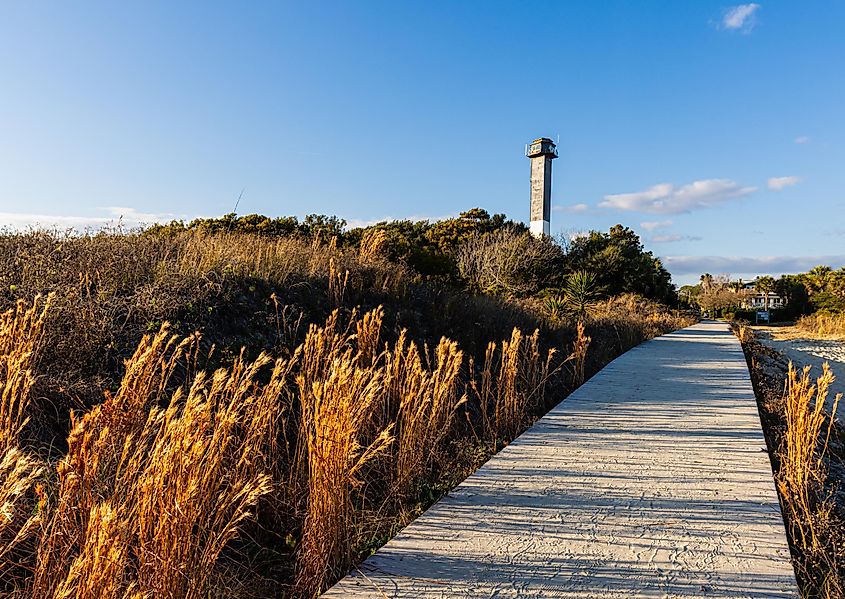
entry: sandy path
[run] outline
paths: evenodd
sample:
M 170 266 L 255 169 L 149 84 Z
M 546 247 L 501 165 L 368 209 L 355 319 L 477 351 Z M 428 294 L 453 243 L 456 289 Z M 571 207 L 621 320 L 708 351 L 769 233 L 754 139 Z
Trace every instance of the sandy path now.
M 751 383 L 739 343 L 724 324 L 708 322 L 650 341 L 619 357 L 439 502 L 324 596 L 328 597 L 641 598 L 742 598 L 797 597 L 797 590 Z
M 811 374 L 816 376 L 821 373 L 821 367 L 824 362 L 828 362 L 836 379 L 830 390 L 828 397 L 828 406 L 832 402 L 833 396 L 837 393 L 845 393 L 845 342 L 840 340 L 814 339 L 802 336 L 800 331 L 793 327 L 786 329 L 762 327 L 753 327 L 756 336 L 761 343 L 781 353 L 787 361 L 791 360 L 797 367 L 812 366 Z M 845 409 L 845 404 L 838 409 L 840 417 Z

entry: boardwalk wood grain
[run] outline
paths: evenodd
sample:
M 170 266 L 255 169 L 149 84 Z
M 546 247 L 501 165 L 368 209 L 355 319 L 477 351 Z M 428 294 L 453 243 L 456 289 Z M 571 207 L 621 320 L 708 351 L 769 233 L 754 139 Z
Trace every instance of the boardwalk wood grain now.
M 333 598 L 385 597 L 590 598 L 796 597 L 798 593 L 750 379 L 739 343 L 724 324 L 707 322 L 649 341 L 615 360 L 323 596 Z

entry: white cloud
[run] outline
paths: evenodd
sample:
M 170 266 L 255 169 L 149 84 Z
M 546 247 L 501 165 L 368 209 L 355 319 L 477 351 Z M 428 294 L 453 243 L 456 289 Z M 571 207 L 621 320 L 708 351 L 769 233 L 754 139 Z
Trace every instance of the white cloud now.
M 570 241 L 574 241 L 581 238 L 586 238 L 591 234 L 587 231 L 575 231 L 571 230 L 569 231 L 565 231 L 561 233 L 564 236 Z
M 787 187 L 795 185 L 800 182 L 800 178 L 795 176 L 786 176 L 784 177 L 775 177 L 768 179 L 767 185 L 770 190 L 779 191 Z
M 108 226 L 122 225 L 127 228 L 131 228 L 158 223 L 167 223 L 173 220 L 190 220 L 201 217 L 182 214 L 142 212 L 132 207 L 109 206 L 96 208 L 103 214 L 92 216 L 57 215 L 26 213 L 0 212 L 0 228 L 10 228 L 14 230 L 22 230 L 30 227 L 41 228 L 75 229 L 80 230 L 91 229 L 95 230 Z M 424 221 L 436 221 L 455 218 L 456 213 L 438 216 L 412 215 L 396 219 L 389 216 L 378 219 L 347 219 L 347 228 L 367 227 L 381 222 L 397 220 Z
M 551 209 L 554 211 L 561 212 L 576 213 L 580 213 L 585 212 L 589 210 L 589 206 L 584 203 L 573 204 L 575 205 L 562 206 L 556 205 Z
M 640 225 L 644 230 L 649 231 L 653 231 L 659 229 L 668 227 L 673 224 L 673 220 L 664 220 L 662 221 L 649 221 L 641 222 Z
M 379 223 L 388 220 L 392 220 L 394 219 L 385 218 L 383 219 L 372 219 L 368 220 L 364 219 L 347 219 L 347 228 L 353 229 L 356 228 L 365 228 Z
M 185 215 L 178 215 L 171 213 L 156 213 L 140 212 L 134 208 L 130 207 L 109 206 L 100 208 L 109 214 L 112 219 L 116 220 L 121 219 L 126 222 L 149 224 L 164 222 L 168 222 L 175 219 L 185 218 Z
M 140 212 L 134 208 L 113 206 L 98 208 L 106 214 L 96 216 L 52 215 L 29 213 L 0 212 L 0 227 L 8 227 L 14 229 L 24 229 L 30 227 L 47 227 L 82 229 L 97 229 L 105 226 L 121 224 L 130 228 L 150 224 L 168 222 L 174 219 L 185 218 L 185 215 L 178 215 L 170 213 L 152 213 Z
M 845 265 L 845 255 L 824 255 L 820 256 L 801 256 L 797 257 L 777 256 L 744 257 L 740 256 L 665 256 L 663 261 L 669 271 L 674 275 L 701 274 L 705 272 L 741 274 L 753 273 L 777 276 L 781 274 L 805 272 L 817 265 L 824 264 L 837 268 Z
M 688 213 L 695 209 L 714 207 L 729 200 L 746 196 L 756 191 L 756 187 L 743 187 L 730 179 L 711 179 L 695 181 L 679 188 L 668 182 L 656 185 L 645 191 L 621 194 L 608 195 L 599 203 L 599 207 L 658 214 L 671 214 Z
M 701 241 L 703 238 L 699 236 L 684 235 L 678 234 L 664 234 L 660 235 L 656 235 L 650 238 L 650 241 L 654 243 L 665 243 L 685 241 Z
M 755 14 L 758 9 L 760 9 L 760 5 L 756 3 L 750 3 L 735 6 L 728 9 L 724 14 L 722 22 L 722 28 L 729 30 L 740 30 L 746 33 L 750 32 L 756 23 Z
M 810 137 L 806 136 L 799 136 L 794 139 L 794 143 L 799 144 L 806 144 L 810 142 Z

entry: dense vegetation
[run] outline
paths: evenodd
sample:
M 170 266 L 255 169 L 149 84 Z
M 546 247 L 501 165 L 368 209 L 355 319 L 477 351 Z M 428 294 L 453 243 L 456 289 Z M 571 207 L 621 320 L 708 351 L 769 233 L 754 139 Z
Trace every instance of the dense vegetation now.
M 138 232 L 105 231 L 89 234 L 36 231 L 0 234 L 0 446 L 4 456 L 0 465 L 0 595 L 19 597 L 231 597 L 312 596 L 373 550 L 610 359 L 641 341 L 690 322 L 652 300 L 671 298 L 668 275 L 628 229 L 619 227 L 563 245 L 530 236 L 521 225 L 478 209 L 437 223 L 391 222 L 348 231 L 338 218 L 313 216 L 303 220 L 234 216 L 161 226 Z
M 490 215 L 486 210 L 474 208 L 454 218 L 437 221 L 385 221 L 368 227 L 345 230 L 345 220 L 323 215 L 309 215 L 300 223 L 296 217 L 273 218 L 257 215 L 238 216 L 230 214 L 218 219 L 199 219 L 186 223 L 178 221 L 148 229 L 149 234 L 164 235 L 187 231 L 254 233 L 270 237 L 319 236 L 336 240 L 337 247 L 358 249 L 377 233 L 384 257 L 407 266 L 417 281 L 440 282 L 456 287 L 493 294 L 523 297 L 543 289 L 560 287 L 570 273 L 583 269 L 592 273 L 606 296 L 635 293 L 656 301 L 674 304 L 676 295 L 669 273 L 652 253 L 645 251 L 638 236 L 629 228 L 617 224 L 606 233 L 596 231 L 557 243 L 551 240 L 539 241 L 528 235 L 524 224 L 510 220 L 503 214 Z
M 754 290 L 767 296 L 774 293 L 785 301 L 785 307 L 772 313 L 773 320 L 795 319 L 817 313 L 824 315 L 837 315 L 845 313 L 845 268 L 835 270 L 828 266 L 819 265 L 808 272 L 791 275 L 782 275 L 776 279 L 770 276 L 760 276 L 750 284 Z M 751 313 L 743 309 L 744 302 L 748 295 L 747 285 L 741 280 L 733 280 L 728 276 L 716 276 L 706 273 L 701 276 L 699 284 L 682 286 L 679 293 L 681 299 L 691 305 L 696 305 L 715 314 L 725 314 L 747 319 Z

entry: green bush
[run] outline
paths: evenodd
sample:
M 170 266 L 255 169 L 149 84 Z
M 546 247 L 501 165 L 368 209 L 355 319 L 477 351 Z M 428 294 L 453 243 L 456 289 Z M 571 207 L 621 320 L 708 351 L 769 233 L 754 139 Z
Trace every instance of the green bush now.
M 845 297 L 833 293 L 828 291 L 822 291 L 812 296 L 811 300 L 814 311 L 836 314 L 845 312 Z

